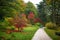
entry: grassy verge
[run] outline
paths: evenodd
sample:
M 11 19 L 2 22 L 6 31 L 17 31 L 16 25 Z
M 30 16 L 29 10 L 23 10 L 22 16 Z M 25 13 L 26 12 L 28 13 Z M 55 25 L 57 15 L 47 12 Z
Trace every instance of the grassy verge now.
M 45 28 L 46 33 L 54 40 L 60 40 L 60 37 L 55 34 L 55 30 L 50 30 L 52 29 Z
M 14 32 L 10 34 L 3 33 L 6 35 L 2 35 L 8 40 L 31 40 L 34 34 L 37 30 L 39 27 L 38 27 L 32 26 L 34 27 L 25 27 L 23 31 L 24 32 Z

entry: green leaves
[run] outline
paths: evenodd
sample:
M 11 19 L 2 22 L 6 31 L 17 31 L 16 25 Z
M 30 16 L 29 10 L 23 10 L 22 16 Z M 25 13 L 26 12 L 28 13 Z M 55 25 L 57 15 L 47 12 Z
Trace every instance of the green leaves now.
M 25 12 L 28 16 L 28 13 L 33 12 L 37 18 L 38 14 L 37 10 L 33 4 L 32 2 L 31 4 L 30 0 L 27 4 Z
M 23 13 L 25 9 L 25 4 L 23 0 L 0 0 L 0 19 L 4 19 L 4 17 L 11 17 L 15 15 L 16 15 L 17 11 L 19 13 L 17 14 L 22 13 Z

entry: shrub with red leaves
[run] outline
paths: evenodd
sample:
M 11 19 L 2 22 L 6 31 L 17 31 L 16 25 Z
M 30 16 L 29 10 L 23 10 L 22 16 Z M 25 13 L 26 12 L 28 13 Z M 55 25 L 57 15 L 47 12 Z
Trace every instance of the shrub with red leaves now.
M 43 21 L 39 18 L 35 18 L 34 21 L 34 23 L 38 23 L 38 22 L 43 24 Z
M 26 26 L 26 21 L 17 16 L 18 17 L 13 18 L 13 20 L 8 20 L 9 22 L 17 28 L 18 28 L 18 31 L 22 31 L 24 29 L 22 28 Z M 19 30 L 20 29 L 22 30 Z

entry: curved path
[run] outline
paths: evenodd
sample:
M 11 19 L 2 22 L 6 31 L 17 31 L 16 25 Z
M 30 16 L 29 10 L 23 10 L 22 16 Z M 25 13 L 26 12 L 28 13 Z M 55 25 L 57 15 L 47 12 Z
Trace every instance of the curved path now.
M 33 37 L 32 40 L 52 40 L 47 34 L 44 30 L 44 28 L 40 28 L 40 30 L 39 28 Z

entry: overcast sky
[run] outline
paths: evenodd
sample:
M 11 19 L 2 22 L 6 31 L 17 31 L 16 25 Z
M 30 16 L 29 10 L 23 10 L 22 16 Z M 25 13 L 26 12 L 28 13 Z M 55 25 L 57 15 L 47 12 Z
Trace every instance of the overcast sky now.
M 42 1 L 43 0 L 23 0 L 26 2 L 31 1 L 36 7 L 36 4 L 40 4 L 38 3 Z

